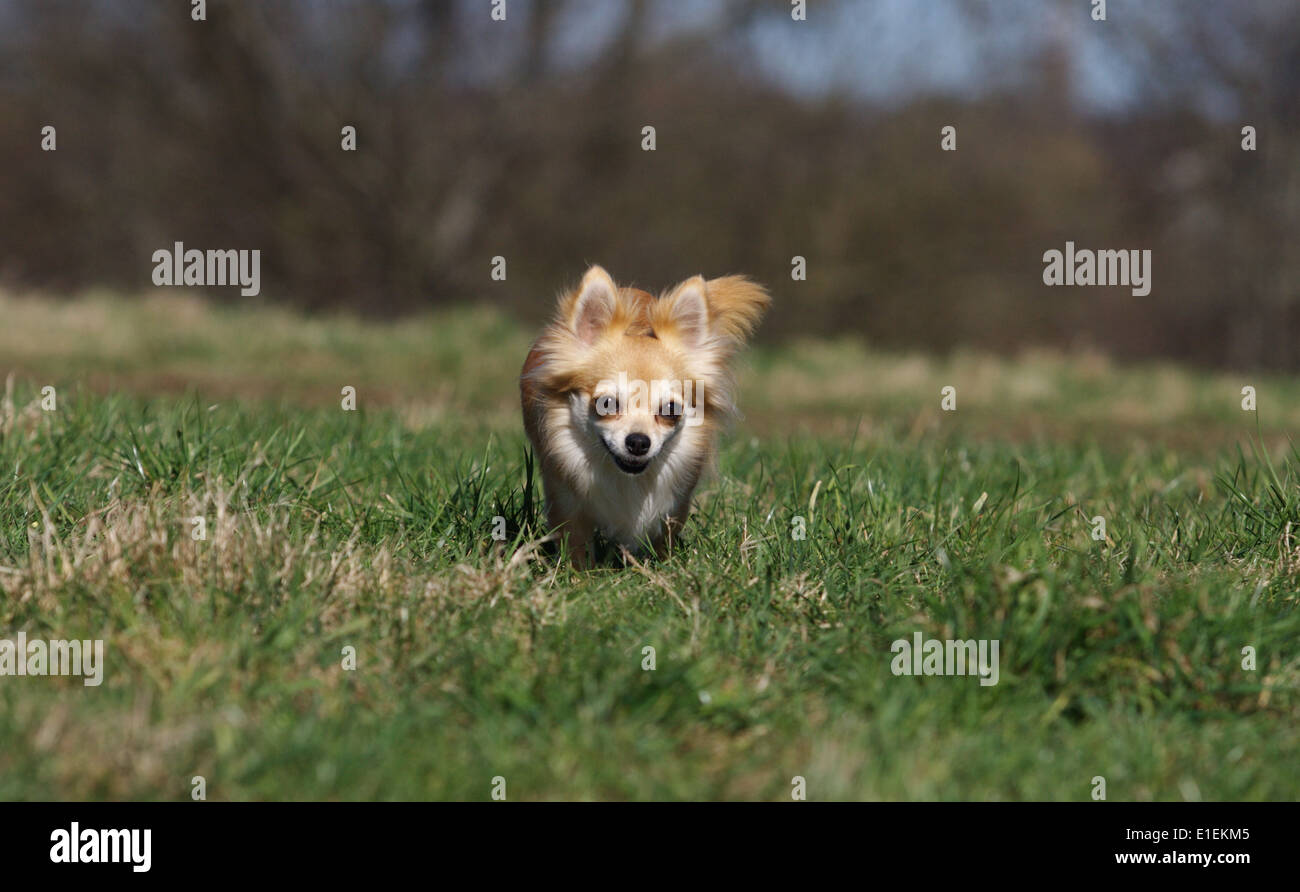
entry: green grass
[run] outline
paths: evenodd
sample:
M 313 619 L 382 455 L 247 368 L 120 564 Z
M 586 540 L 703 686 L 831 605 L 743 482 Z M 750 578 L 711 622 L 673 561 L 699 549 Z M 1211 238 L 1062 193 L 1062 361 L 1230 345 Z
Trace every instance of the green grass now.
M 682 547 L 665 561 L 576 572 L 533 550 L 541 490 L 530 479 L 512 383 L 530 332 L 489 313 L 458 313 L 385 325 L 180 303 L 152 307 L 91 298 L 68 305 L 1 299 L 0 373 L 14 372 L 0 412 L 0 637 L 104 638 L 107 666 L 100 688 L 69 678 L 0 678 L 0 799 L 187 798 L 198 774 L 212 799 L 487 799 L 499 775 L 510 799 L 789 799 L 792 777 L 806 777 L 809 799 L 1087 799 L 1099 774 L 1111 799 L 1293 799 L 1300 795 L 1300 611 L 1300 460 L 1285 439 L 1300 411 L 1300 386 L 1284 380 L 1190 373 L 1167 366 L 1116 368 L 1098 358 L 1028 355 L 1008 362 L 971 354 L 940 360 L 879 354 L 849 342 L 757 349 L 741 381 L 747 416 L 727 438 L 717 473 L 701 487 Z M 919 631 L 927 637 L 1000 640 L 1000 681 L 892 675 L 890 643 Z M 958 386 L 958 412 L 939 412 L 939 386 Z M 1261 412 L 1240 411 L 1242 385 L 1259 387 Z M 359 411 L 340 410 L 342 386 L 358 387 Z M 40 387 L 58 387 L 57 411 L 40 410 Z M 192 540 L 190 517 L 206 517 L 207 540 Z M 491 539 L 494 517 L 506 517 L 510 541 Z M 1106 518 L 1106 542 L 1091 537 L 1096 515 Z M 346 646 L 357 649 L 356 671 L 341 668 Z M 1241 668 L 1245 646 L 1256 648 L 1257 669 Z M 656 670 L 643 670 L 643 648 L 655 647 Z M 806 539 L 790 535 L 796 515 L 806 520 Z

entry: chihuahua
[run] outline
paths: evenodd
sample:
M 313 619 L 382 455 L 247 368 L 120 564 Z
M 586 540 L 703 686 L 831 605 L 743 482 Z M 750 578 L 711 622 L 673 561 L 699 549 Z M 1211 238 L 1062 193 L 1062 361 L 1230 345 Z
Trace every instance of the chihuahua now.
M 592 266 L 577 289 L 560 297 L 557 316 L 533 345 L 519 378 L 524 424 L 540 466 L 550 527 L 568 540 L 569 552 L 576 566 L 590 566 L 595 531 L 630 552 L 664 554 L 689 513 L 692 492 L 714 456 L 722 422 L 735 413 L 731 360 L 750 336 L 771 302 L 766 290 L 742 276 L 688 279 L 658 298 L 635 288 L 620 288 L 602 267 Z

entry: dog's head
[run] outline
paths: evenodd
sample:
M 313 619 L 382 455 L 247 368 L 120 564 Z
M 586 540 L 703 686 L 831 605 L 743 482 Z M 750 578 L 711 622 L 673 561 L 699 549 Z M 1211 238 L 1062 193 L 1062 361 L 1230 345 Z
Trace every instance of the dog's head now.
M 631 476 L 647 471 L 690 428 L 703 426 L 733 409 L 728 362 L 755 327 L 771 300 L 764 289 L 739 276 L 706 281 L 699 276 L 686 280 L 657 299 L 643 291 L 619 288 L 604 269 L 596 265 L 587 271 L 578 289 L 561 299 L 559 317 L 539 344 L 544 357 L 535 374 L 546 389 L 566 398 L 571 428 L 608 453 L 610 462 Z

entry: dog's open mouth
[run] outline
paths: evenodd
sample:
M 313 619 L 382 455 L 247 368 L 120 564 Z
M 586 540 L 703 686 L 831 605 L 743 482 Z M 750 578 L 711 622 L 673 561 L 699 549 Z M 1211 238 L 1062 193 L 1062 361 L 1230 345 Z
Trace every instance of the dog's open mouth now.
M 634 475 L 642 473 L 648 466 L 650 462 L 649 458 L 636 462 L 622 458 L 606 445 L 606 448 L 617 467 L 627 474 Z

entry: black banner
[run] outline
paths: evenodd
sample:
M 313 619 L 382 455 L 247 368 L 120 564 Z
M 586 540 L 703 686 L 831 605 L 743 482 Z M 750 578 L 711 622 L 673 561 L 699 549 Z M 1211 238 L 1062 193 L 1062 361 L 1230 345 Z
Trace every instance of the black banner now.
M 849 869 L 864 876 L 907 871 L 919 879 L 975 877 L 995 866 L 1000 877 L 1041 878 L 1043 868 L 1074 877 L 1130 874 L 1181 881 L 1195 873 L 1226 880 L 1257 870 L 1282 871 L 1294 863 L 1294 832 L 1300 809 L 1294 804 L 1072 803 L 1068 804 L 810 803 L 769 804 L 347 803 L 10 803 L 0 807 L 7 879 L 28 875 L 117 878 L 129 882 L 154 878 L 238 880 L 265 877 L 336 880 L 373 877 L 400 870 L 423 875 L 435 868 L 448 878 L 482 870 L 485 879 L 518 878 L 613 882 L 689 866 L 689 874 L 766 879 L 787 873 L 807 879 L 828 868 Z

